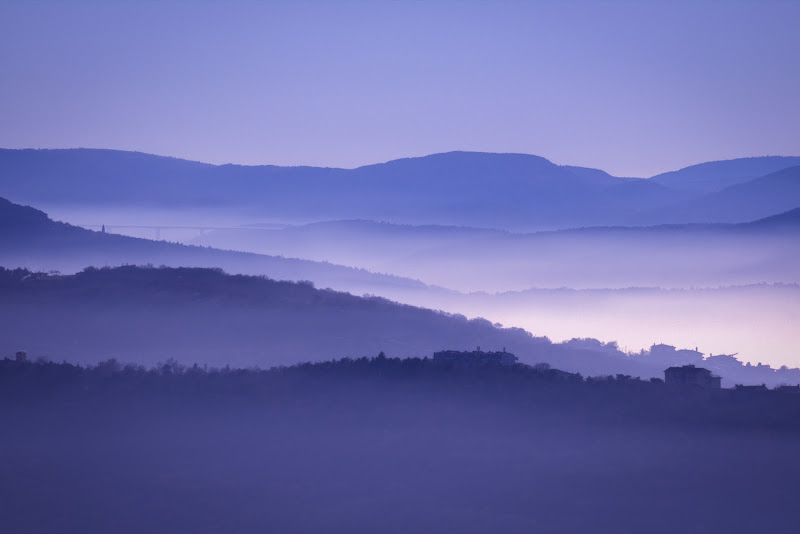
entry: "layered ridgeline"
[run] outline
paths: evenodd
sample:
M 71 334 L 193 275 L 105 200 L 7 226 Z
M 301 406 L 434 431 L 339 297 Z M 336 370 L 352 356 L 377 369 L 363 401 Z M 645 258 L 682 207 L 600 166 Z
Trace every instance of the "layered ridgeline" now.
M 769 275 L 796 261 L 796 212 L 748 224 L 686 232 L 675 229 L 594 229 L 529 236 L 533 245 L 523 246 L 527 238 L 497 232 L 452 228 L 419 228 L 365 223 L 337 223 L 289 229 L 271 244 L 278 246 L 294 244 L 281 253 L 308 251 L 349 254 L 360 253 L 362 258 L 409 253 L 417 267 L 427 264 L 431 267 L 413 272 L 454 286 L 473 283 L 479 288 L 525 287 L 530 275 L 523 266 L 538 274 L 538 288 L 518 291 L 462 293 L 402 278 L 324 263 L 253 254 L 246 254 L 93 232 L 49 220 L 45 214 L 34 209 L 0 202 L 0 265 L 74 274 L 87 266 L 145 264 L 196 267 L 222 267 L 229 273 L 264 275 L 283 280 L 310 280 L 319 287 L 378 295 L 416 306 L 489 319 L 556 339 L 591 338 L 619 340 L 620 346 L 635 352 L 661 341 L 680 346 L 701 347 L 705 353 L 739 353 L 739 358 L 754 365 L 722 374 L 727 382 L 774 383 L 778 379 L 771 369 L 754 364 L 765 361 L 796 366 L 796 326 L 800 311 L 800 287 L 796 284 L 759 284 L 742 287 L 687 288 L 668 291 L 657 287 L 577 290 L 560 288 L 569 279 L 598 282 L 643 280 L 638 273 L 649 260 L 657 286 L 669 280 L 687 282 L 687 275 L 733 280 L 777 281 Z M 586 247 L 546 245 L 548 239 L 558 236 L 577 238 L 586 234 Z M 733 240 L 725 246 L 732 254 L 722 254 L 712 238 L 718 229 Z M 674 257 L 658 269 L 656 249 L 663 245 Z M 706 237 L 687 248 L 692 233 Z M 639 235 L 635 239 L 616 241 L 615 235 Z M 30 340 L 18 338 L 17 347 L 29 347 Z M 586 373 L 595 368 L 580 365 L 573 370 Z M 480 237 L 488 234 L 496 237 L 497 245 Z M 602 247 L 590 246 L 606 239 L 597 236 L 610 236 Z M 663 367 L 648 370 L 658 376 Z M 347 349 L 362 350 L 354 345 L 342 345 Z M 561 289 L 541 289 L 546 284 Z M 403 265 L 400 257 L 392 265 Z M 412 252 L 426 246 L 431 250 Z M 658 235 L 673 236 L 664 241 Z M 442 348 L 431 345 L 426 350 Z
M 701 353 L 661 346 L 634 355 L 624 354 L 616 344 L 583 339 L 556 344 L 518 328 L 502 328 L 484 319 L 475 319 L 392 302 L 378 297 L 359 297 L 334 291 L 317 289 L 308 283 L 281 282 L 262 277 L 225 275 L 221 270 L 190 268 L 145 268 L 132 266 L 100 269 L 90 268 L 74 275 L 50 275 L 22 270 L 0 270 L 0 325 L 0 354 L 26 348 L 32 358 L 43 357 L 90 363 L 112 358 L 149 365 L 172 358 L 184 363 L 266 367 L 335 358 L 370 356 L 382 351 L 393 356 L 430 357 L 433 352 L 444 348 L 498 350 L 504 349 L 517 355 L 524 364 L 548 363 L 562 370 L 594 376 L 620 373 L 647 378 L 663 376 L 663 369 L 669 365 L 692 363 L 725 371 L 727 381 L 774 384 L 800 381 L 800 371 L 788 369 L 777 371 L 768 366 L 744 367 L 731 357 L 704 360 Z
M 745 183 L 790 167 L 800 166 L 800 157 L 752 157 L 703 163 L 691 166 L 675 171 L 663 173 L 652 177 L 652 181 L 671 188 L 709 193 L 717 192 L 734 185 Z
M 182 238 L 186 243 L 334 262 L 422 280 L 428 283 L 461 291 L 516 291 L 531 288 L 608 288 L 646 287 L 680 288 L 765 283 L 800 283 L 800 207 L 787 212 L 752 222 L 735 224 L 691 224 L 642 227 L 601 227 L 520 234 L 496 230 L 463 227 L 398 225 L 361 220 L 335 221 L 270 228 L 232 228 L 211 230 Z
M 398 225 L 359 220 L 328 222 L 278 228 L 236 228 L 208 230 L 179 238 L 184 244 L 151 240 L 89 230 L 51 220 L 44 212 L 0 198 L 0 266 L 75 272 L 87 266 L 106 266 L 149 263 L 172 266 L 220 267 L 232 273 L 261 274 L 283 280 L 310 280 L 319 286 L 354 292 L 409 291 L 439 292 L 425 284 L 462 292 L 496 292 L 521 291 L 533 288 L 617 288 L 640 287 L 681 288 L 775 283 L 800 284 L 800 208 L 748 223 L 666 225 L 647 227 L 602 227 L 520 234 L 494 230 L 459 227 Z
M 402 288 L 411 292 L 427 288 L 416 280 L 372 273 L 362 269 L 345 267 L 328 263 L 223 250 L 136 238 L 88 230 L 52 220 L 44 213 L 31 207 L 18 205 L 0 198 L 0 265 L 11 268 L 22 267 L 43 271 L 77 272 L 88 266 L 108 266 L 153 264 L 171 266 L 218 267 L 237 273 L 266 275 L 281 280 L 311 280 L 319 286 L 358 292 L 374 292 L 384 288 Z
M 614 224 L 653 224 L 663 222 L 741 222 L 775 214 L 800 205 L 797 170 L 788 179 L 790 186 L 769 180 L 740 189 L 734 187 L 799 164 L 798 157 L 765 157 L 709 163 L 649 179 L 618 178 L 596 169 L 557 165 L 543 158 L 529 155 L 456 152 L 399 160 L 352 169 L 297 167 L 213 165 L 129 152 L 75 149 L 71 150 L 0 150 L 0 194 L 12 200 L 46 207 L 71 207 L 90 213 L 111 208 L 191 210 L 212 210 L 219 216 L 238 217 L 242 220 L 313 221 L 354 218 L 414 224 L 447 224 L 523 230 Z

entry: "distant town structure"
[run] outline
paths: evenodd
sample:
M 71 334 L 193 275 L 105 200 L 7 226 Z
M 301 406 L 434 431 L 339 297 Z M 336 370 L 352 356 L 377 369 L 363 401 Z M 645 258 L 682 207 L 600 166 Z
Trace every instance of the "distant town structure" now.
M 708 389 L 721 389 L 721 377 L 712 374 L 710 370 L 692 365 L 684 365 L 669 368 L 664 371 L 665 375 L 665 382 L 667 385 L 684 387 L 698 387 Z
M 20 363 L 23 363 L 27 361 L 27 353 L 24 351 L 17 351 L 15 355 L 15 360 Z
M 482 366 L 492 364 L 507 365 L 511 365 L 517 362 L 518 358 L 513 354 L 506 352 L 505 348 L 501 351 L 487 352 L 481 351 L 479 345 L 475 351 L 466 351 L 448 350 L 435 352 L 433 356 L 433 361 L 441 363 L 451 362 L 459 365 L 472 366 Z
M 658 361 L 669 364 L 680 365 L 699 363 L 703 361 L 703 353 L 698 351 L 696 347 L 694 350 L 688 349 L 676 349 L 675 346 L 663 344 L 653 344 L 650 349 L 650 356 Z

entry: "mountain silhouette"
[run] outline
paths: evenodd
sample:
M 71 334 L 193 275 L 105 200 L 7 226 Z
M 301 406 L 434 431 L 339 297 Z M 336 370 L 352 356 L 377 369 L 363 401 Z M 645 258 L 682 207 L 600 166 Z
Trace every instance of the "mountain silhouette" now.
M 729 186 L 745 182 L 790 167 L 800 165 L 800 157 L 774 156 L 743 158 L 721 161 L 708 162 L 690 166 L 682 169 L 653 176 L 650 180 L 672 188 L 707 193 L 719 191 Z
M 690 185 L 713 179 L 715 184 L 738 183 L 796 163 L 796 158 L 759 158 L 711 163 L 677 172 L 677 178 L 664 175 L 651 179 L 618 178 L 596 169 L 557 165 L 541 157 L 522 154 L 455 152 L 398 160 L 351 169 L 300 167 L 213 165 L 137 153 L 108 150 L 71 149 L 67 150 L 0 150 L 0 195 L 14 201 L 46 207 L 69 206 L 95 210 L 128 207 L 132 209 L 217 210 L 256 222 L 264 219 L 287 222 L 309 222 L 339 219 L 366 219 L 407 224 L 437 224 L 486 227 L 522 231 L 604 225 L 656 224 L 660 222 L 696 222 L 693 211 L 682 207 L 708 193 L 707 189 Z M 725 212 L 712 222 L 725 222 L 735 219 L 735 214 Z M 781 205 L 762 215 L 771 215 L 787 208 Z
M 666 219 L 670 222 L 688 221 L 702 223 L 720 222 L 733 223 L 746 222 L 779 214 L 793 209 L 800 205 L 800 165 L 779 170 L 773 173 L 727 187 L 723 189 L 666 209 L 660 209 L 654 220 Z

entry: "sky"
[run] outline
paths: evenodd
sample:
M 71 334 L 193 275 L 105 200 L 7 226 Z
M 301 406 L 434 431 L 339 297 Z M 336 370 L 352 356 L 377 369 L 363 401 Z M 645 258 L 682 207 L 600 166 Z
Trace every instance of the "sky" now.
M 200 1 L 38 2 L 5 0 L 0 5 L 0 148 L 92 147 L 134 150 L 207 162 L 352 167 L 398 158 L 455 150 L 532 153 L 559 163 L 597 167 L 620 176 L 647 176 L 709 160 L 761 155 L 800 155 L 800 1 L 732 1 L 350 2 L 204 2 Z

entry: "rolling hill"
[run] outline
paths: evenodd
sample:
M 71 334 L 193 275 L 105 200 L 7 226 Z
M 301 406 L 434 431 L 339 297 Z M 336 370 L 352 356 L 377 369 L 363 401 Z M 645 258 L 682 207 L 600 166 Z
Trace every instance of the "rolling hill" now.
M 303 222 L 358 218 L 412 224 L 448 224 L 524 230 L 605 224 L 621 224 L 642 211 L 688 199 L 687 193 L 639 179 L 616 178 L 598 170 L 555 165 L 542 157 L 528 155 L 455 152 L 398 160 L 352 169 L 223 165 L 217 166 L 144 154 L 107 150 L 74 149 L 70 150 L 0 150 L 0 195 L 14 201 L 48 208 L 71 206 L 87 211 L 105 209 L 161 209 L 226 213 L 250 222 L 264 221 Z
M 376 297 L 364 298 L 330 290 L 319 290 L 307 283 L 281 282 L 261 277 L 227 275 L 217 269 L 177 268 L 150 268 L 126 266 L 109 269 L 90 268 L 74 275 L 44 275 L 22 270 L 0 270 L 0 287 L 4 297 L 0 303 L 0 351 L 8 353 L 23 347 L 32 355 L 83 362 L 95 362 L 113 357 L 124 361 L 151 364 L 173 357 L 185 363 L 268 367 L 330 358 L 372 356 L 383 350 L 390 355 L 427 356 L 443 348 L 469 349 L 478 346 L 493 350 L 505 347 L 526 362 L 553 361 L 559 368 L 593 374 L 626 372 L 649 376 L 657 370 L 628 359 L 621 353 L 555 344 L 517 328 L 499 328 L 486 321 L 400 304 Z
M 319 286 L 362 293 L 372 293 L 388 287 L 416 290 L 428 289 L 421 282 L 328 263 L 199 247 L 91 231 L 64 223 L 53 221 L 44 213 L 31 207 L 21 206 L 0 198 L 0 264 L 9 268 L 26 267 L 41 271 L 77 272 L 88 266 L 108 266 L 153 264 L 180 267 L 220 267 L 236 273 L 266 275 L 277 279 L 298 281 L 305 280 L 312 281 Z

